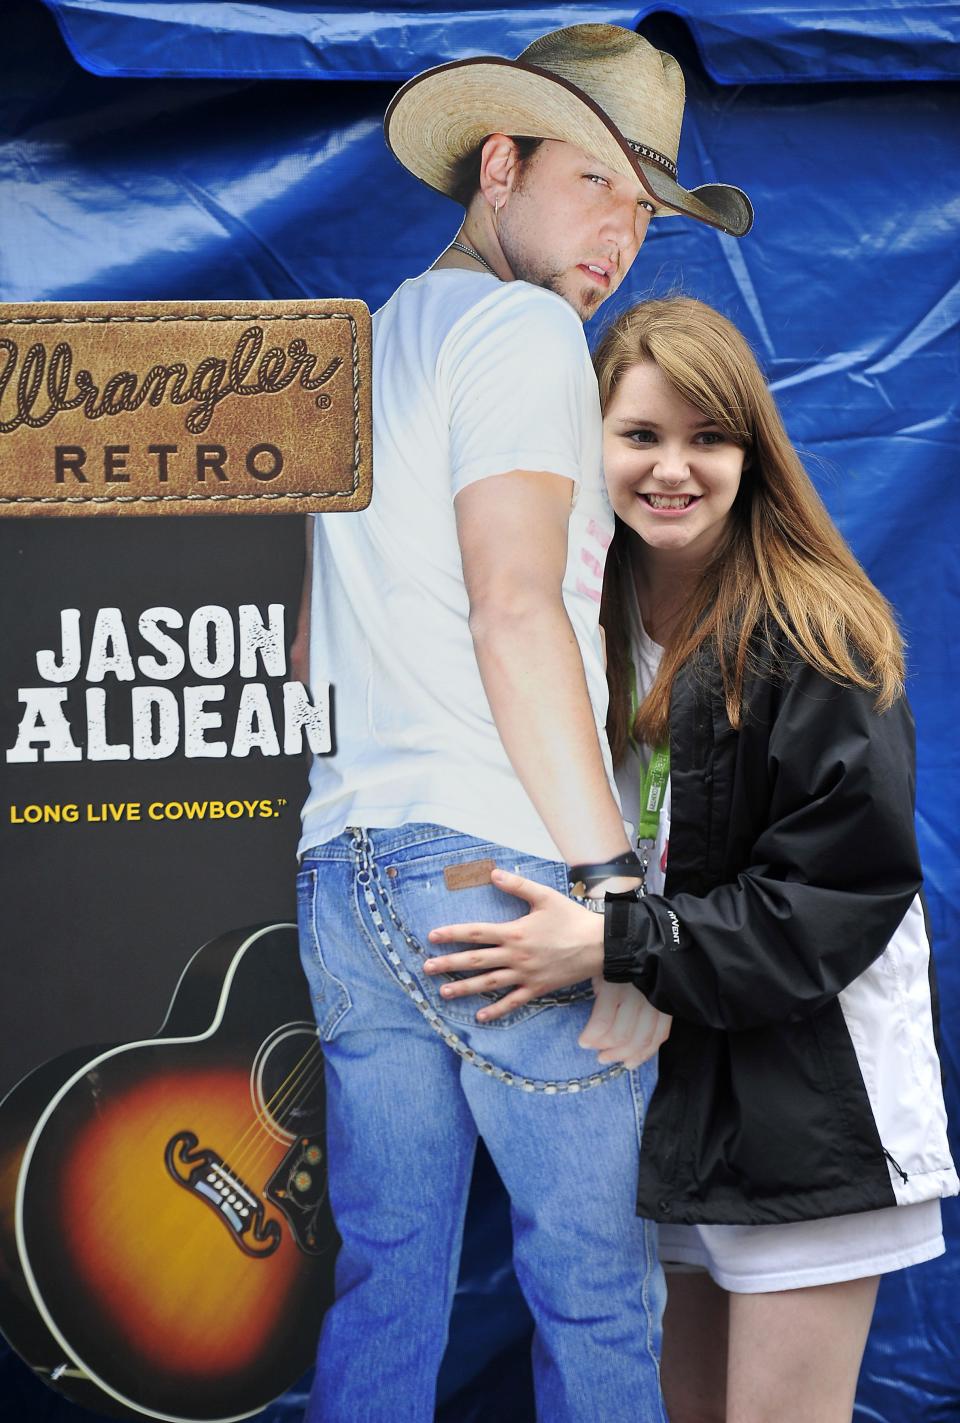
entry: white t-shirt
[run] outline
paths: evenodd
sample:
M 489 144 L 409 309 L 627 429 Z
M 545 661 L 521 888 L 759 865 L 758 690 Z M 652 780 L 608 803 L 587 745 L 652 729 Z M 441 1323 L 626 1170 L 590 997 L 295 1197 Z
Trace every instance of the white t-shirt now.
M 481 681 L 468 622 L 468 607 L 454 513 L 454 496 L 474 481 L 516 469 L 552 471 L 576 482 L 561 595 L 578 642 L 609 779 L 613 779 L 604 733 L 607 693 L 598 626 L 603 566 L 614 522 L 603 482 L 598 392 L 581 323 L 572 308 L 556 294 L 523 282 L 503 283 L 488 275 L 447 268 L 405 282 L 373 319 L 373 500 L 366 512 L 316 517 L 310 627 L 312 685 L 333 684 L 334 753 L 313 759 L 299 852 L 338 836 L 349 825 L 389 827 L 427 821 L 546 858 L 563 858 L 506 757 Z

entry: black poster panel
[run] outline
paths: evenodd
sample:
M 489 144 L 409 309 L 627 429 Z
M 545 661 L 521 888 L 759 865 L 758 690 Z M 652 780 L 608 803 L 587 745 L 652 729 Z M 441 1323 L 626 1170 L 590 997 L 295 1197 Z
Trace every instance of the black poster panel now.
M 288 665 L 303 570 L 303 518 L 0 520 L 1 667 L 0 732 L 4 758 L 0 875 L 5 971 L 0 1048 L 0 1084 L 12 1091 L 0 1113 L 3 1178 L 3 1332 L 41 1376 L 96 1413 L 205 1419 L 248 1414 L 291 1385 L 309 1365 L 330 1288 L 335 1239 L 326 1204 L 322 1127 L 322 1064 L 293 927 L 295 851 L 310 739 L 329 709 L 323 688 L 312 728 Z
M 283 686 L 300 592 L 304 543 L 302 518 L 91 520 L 0 520 L 0 669 L 0 740 L 4 756 L 0 872 L 5 967 L 0 1044 L 0 1088 L 5 1090 L 35 1065 L 68 1047 L 156 1033 L 183 967 L 201 943 L 239 925 L 293 918 L 294 853 L 306 776 L 306 754 L 283 754 Z M 282 656 L 267 673 L 258 657 L 255 677 L 240 677 L 236 630 L 241 606 L 283 632 Z M 166 681 L 144 675 L 137 663 L 162 657 L 137 631 L 141 617 L 153 608 L 179 613 L 182 628 L 150 619 L 183 652 L 183 671 Z M 132 696 L 147 685 L 168 693 L 150 728 L 155 749 L 162 733 L 176 747 L 159 759 L 134 758 Z M 237 716 L 243 689 L 256 686 L 257 706 L 269 706 L 280 753 L 237 745 Z M 68 681 L 50 682 L 38 668 L 38 655 L 66 670 L 79 649 L 80 669 Z M 190 622 L 205 642 L 206 660 L 199 675 L 189 661 Z M 60 751 L 76 759 L 49 759 L 48 737 L 69 728 Z M 185 727 L 184 700 L 189 695 L 197 716 L 218 725 Z M 98 622 L 99 669 L 87 680 Z M 12 761 L 17 742 L 35 760 Z M 187 733 L 197 739 L 187 755 Z

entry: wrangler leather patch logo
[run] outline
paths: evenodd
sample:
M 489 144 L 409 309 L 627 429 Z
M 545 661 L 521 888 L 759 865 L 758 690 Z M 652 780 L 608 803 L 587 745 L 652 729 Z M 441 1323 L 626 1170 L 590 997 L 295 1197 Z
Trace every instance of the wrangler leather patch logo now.
M 361 301 L 312 300 L 295 302 L 65 303 L 0 304 L 0 515 L 311 513 L 362 510 L 372 493 L 370 313 Z
M 493 859 L 483 859 L 459 865 L 447 866 L 443 871 L 445 883 L 448 890 L 455 891 L 482 886 L 491 883 L 491 873 L 497 867 Z

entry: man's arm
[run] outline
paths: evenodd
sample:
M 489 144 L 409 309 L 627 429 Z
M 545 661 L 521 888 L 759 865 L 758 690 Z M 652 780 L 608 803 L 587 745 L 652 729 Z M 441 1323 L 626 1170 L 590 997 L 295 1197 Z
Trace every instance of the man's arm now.
M 519 778 L 567 863 L 599 862 L 616 856 L 629 848 L 621 816 L 606 778 L 579 647 L 562 600 L 562 582 L 567 560 L 568 526 L 573 488 L 572 480 L 547 472 L 514 471 L 472 482 L 456 496 L 455 507 L 464 575 L 470 606 L 470 626 L 482 680 L 502 743 Z

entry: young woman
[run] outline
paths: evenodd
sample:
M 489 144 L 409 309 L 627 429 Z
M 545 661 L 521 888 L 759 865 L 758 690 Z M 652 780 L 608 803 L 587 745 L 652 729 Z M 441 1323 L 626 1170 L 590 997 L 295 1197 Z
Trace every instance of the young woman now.
M 599 1009 L 580 1042 L 633 1066 L 661 1044 L 658 1083 L 645 1128 L 637 1209 L 661 1222 L 661 1255 L 670 1280 L 661 1375 L 671 1423 L 848 1423 L 879 1275 L 942 1253 L 939 1198 L 959 1189 L 949 1152 L 935 1043 L 931 967 L 913 822 L 913 726 L 903 692 L 903 649 L 890 611 L 833 526 L 801 464 L 746 341 L 724 318 L 699 302 L 679 298 L 640 304 L 614 323 L 595 355 L 604 413 L 605 473 L 618 524 L 607 567 L 604 606 L 610 697 L 609 731 L 625 815 L 639 825 L 646 891 L 607 896 L 604 919 L 569 899 L 498 869 L 494 883 L 529 903 L 527 917 L 505 924 L 450 925 L 431 934 L 432 942 L 485 945 L 428 962 L 430 972 L 471 974 L 442 987 L 447 995 L 503 992 L 482 1016 L 500 1018 L 532 997 L 591 976 L 631 986 L 615 1012 Z

